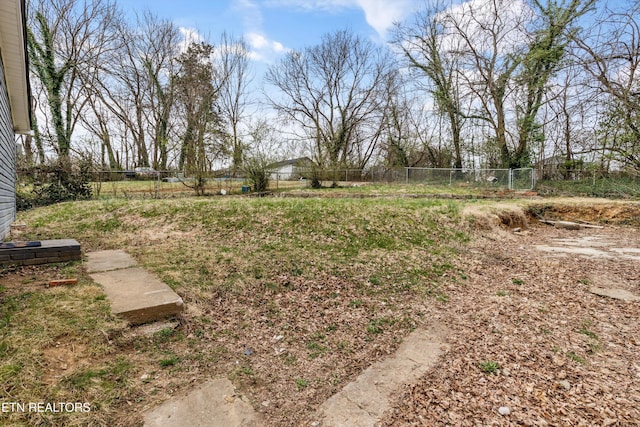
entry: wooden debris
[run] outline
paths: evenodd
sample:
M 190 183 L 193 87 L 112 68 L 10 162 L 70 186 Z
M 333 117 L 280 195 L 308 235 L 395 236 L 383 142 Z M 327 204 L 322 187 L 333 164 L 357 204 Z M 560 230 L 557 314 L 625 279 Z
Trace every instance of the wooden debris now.
M 590 229 L 602 229 L 605 227 L 601 226 L 583 223 L 579 223 L 568 221 L 563 221 L 549 220 L 541 219 L 540 222 L 548 225 L 552 225 L 557 228 L 561 228 L 569 230 L 576 230 L 589 228 Z
M 78 278 L 73 278 L 75 279 L 65 279 L 53 280 L 49 281 L 48 286 L 49 287 L 53 287 L 69 285 L 74 285 L 78 283 Z

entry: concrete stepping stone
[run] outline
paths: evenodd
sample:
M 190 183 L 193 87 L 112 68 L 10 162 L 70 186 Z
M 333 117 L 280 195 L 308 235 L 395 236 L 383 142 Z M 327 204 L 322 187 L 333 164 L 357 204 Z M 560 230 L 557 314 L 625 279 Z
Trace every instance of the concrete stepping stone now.
M 88 254 L 87 270 L 93 280 L 103 286 L 105 292 L 111 303 L 112 312 L 133 324 L 140 324 L 163 319 L 167 317 L 181 313 L 183 309 L 183 301 L 171 288 L 156 277 L 141 267 L 136 267 L 136 261 L 123 251 L 101 251 Z
M 92 252 L 87 253 L 87 260 L 86 267 L 88 273 L 102 272 L 132 267 L 137 265 L 137 261 L 124 251 L 120 250 L 106 250 L 102 251 Z
M 316 413 L 314 425 L 331 426 L 374 426 L 386 410 L 390 409 L 390 404 L 403 385 L 415 382 L 433 366 L 442 351 L 444 331 L 440 326 L 435 326 L 428 330 L 417 329 L 406 338 L 395 354 L 384 360 L 373 365 L 363 372 L 360 376 L 322 404 Z
M 640 301 L 640 297 L 626 290 L 622 289 L 615 288 L 611 288 L 591 287 L 589 290 L 590 292 L 599 296 L 609 297 L 610 298 L 625 301 Z
M 144 416 L 144 427 L 181 427 L 185 426 L 196 427 L 212 426 L 241 427 L 262 426 L 258 416 L 251 405 L 235 393 L 234 385 L 228 379 L 218 379 L 206 383 L 197 389 L 182 397 L 174 398 L 147 412 Z

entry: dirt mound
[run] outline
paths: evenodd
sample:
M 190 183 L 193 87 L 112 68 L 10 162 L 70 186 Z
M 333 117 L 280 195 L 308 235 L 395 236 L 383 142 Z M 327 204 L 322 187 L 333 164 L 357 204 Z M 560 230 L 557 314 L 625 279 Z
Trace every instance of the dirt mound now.
M 490 206 L 466 205 L 462 212 L 463 219 L 469 223 L 475 230 L 491 230 L 497 228 L 526 228 L 528 224 L 527 216 L 524 210 L 518 206 L 495 204 Z
M 579 202 L 575 203 L 556 203 L 534 204 L 529 205 L 526 209 L 527 216 L 537 219 L 557 219 L 571 221 L 587 221 L 607 224 L 640 226 L 640 203 L 582 203 Z

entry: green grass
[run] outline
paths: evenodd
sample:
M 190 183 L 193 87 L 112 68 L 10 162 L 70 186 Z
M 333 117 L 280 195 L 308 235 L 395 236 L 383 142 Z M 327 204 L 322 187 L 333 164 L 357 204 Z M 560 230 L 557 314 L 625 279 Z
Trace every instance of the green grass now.
M 566 353 L 567 357 L 568 357 L 575 362 L 581 364 L 586 364 L 586 359 L 578 355 L 574 352 L 573 351 L 569 351 Z
M 174 355 L 171 355 L 171 356 L 164 358 L 159 361 L 159 365 L 164 368 L 165 368 L 176 365 L 180 362 L 180 358 Z
M 440 214 L 452 219 L 457 218 L 459 207 L 450 201 L 422 199 L 219 199 L 213 200 L 192 198 L 175 201 L 154 200 L 116 201 L 93 201 L 57 205 L 23 213 L 21 219 L 34 225 L 33 239 L 45 235 L 49 238 L 75 237 L 86 247 L 131 247 L 147 266 L 159 273 L 166 282 L 177 289 L 186 284 L 204 288 L 213 286 L 233 290 L 240 282 L 269 282 L 274 271 L 287 271 L 290 276 L 313 277 L 319 271 L 331 271 L 355 258 L 370 266 L 369 256 L 376 257 L 379 251 L 389 254 L 369 276 L 373 288 L 407 290 L 418 288 L 429 289 L 429 282 L 451 268 L 447 262 L 437 260 L 451 254 L 450 244 L 465 241 L 466 235 L 452 227 L 443 227 L 440 222 Z M 199 236 L 196 241 L 174 240 L 170 248 L 165 240 L 143 248 L 140 232 L 160 229 Z M 418 250 L 430 255 L 415 262 L 401 256 Z M 223 278 L 218 271 L 221 264 L 226 266 Z M 393 281 L 385 280 L 390 274 L 398 276 Z M 308 268 L 308 259 L 314 260 L 314 268 Z M 107 232 L 112 238 L 104 239 Z
M 598 338 L 597 334 L 589 330 L 588 330 L 586 326 L 583 326 L 583 327 L 579 329 L 579 333 L 583 334 L 592 339 L 598 340 Z
M 309 385 L 309 381 L 305 379 L 301 378 L 299 378 L 295 380 L 295 381 L 297 389 L 301 391 L 302 390 L 306 389 Z
M 368 324 L 366 330 L 368 334 L 379 334 L 383 333 L 386 327 L 396 322 L 392 319 L 387 318 L 385 317 L 375 319 L 371 319 Z
M 47 396 L 56 401 L 92 399 L 103 424 L 118 424 L 128 401 L 149 405 L 153 395 L 173 389 L 194 376 L 226 376 L 248 388 L 273 376 L 259 370 L 274 363 L 282 371 L 296 368 L 296 387 L 301 390 L 311 384 L 303 378 L 316 378 L 319 363 L 332 366 L 363 354 L 381 341 L 410 332 L 419 319 L 406 307 L 422 300 L 447 300 L 438 285 L 455 269 L 452 259 L 469 237 L 459 229 L 462 202 L 422 198 L 254 198 L 212 197 L 169 200 L 150 199 L 107 199 L 59 204 L 20 213 L 18 218 L 30 226 L 26 239 L 75 237 L 85 251 L 124 248 L 144 267 L 153 272 L 180 294 L 188 308 L 177 329 L 163 329 L 148 337 L 130 339 L 124 333 L 124 325 L 110 315 L 109 303 L 100 287 L 94 285 L 78 263 L 58 267 L 58 274 L 81 279 L 78 287 L 17 293 L 0 292 L 0 378 L 5 384 L 5 395 L 28 401 Z M 87 364 L 69 366 L 60 384 L 41 382 L 45 372 L 40 355 L 70 338 L 77 340 Z M 241 352 L 250 343 L 257 352 L 249 357 Z M 249 365 L 257 356 L 267 361 L 260 365 Z M 12 423 L 29 423 L 15 414 Z M 271 342 L 271 336 L 284 335 L 283 341 Z M 166 387 L 155 387 L 158 381 L 165 381 Z M 116 362 L 121 355 L 128 363 Z
M 487 374 L 497 374 L 497 372 L 501 369 L 500 365 L 496 362 L 495 361 L 487 360 L 488 361 L 483 361 L 478 363 L 478 365 L 481 371 Z
M 338 188 L 331 188 L 332 181 L 322 181 L 323 189 L 311 189 L 307 182 L 293 181 L 269 181 L 269 191 L 278 192 L 295 192 L 313 193 L 323 196 L 330 196 L 334 194 L 355 194 L 367 196 L 440 195 L 469 198 L 482 195 L 488 192 L 495 192 L 505 188 L 492 185 L 475 186 L 464 183 L 454 183 L 449 185 L 448 176 L 445 180 L 428 182 L 424 181 L 418 181 L 407 183 L 401 182 L 388 184 L 384 183 L 374 183 L 340 182 Z M 158 182 L 154 180 L 127 180 L 109 182 L 93 183 L 94 198 L 101 200 L 165 198 L 186 197 L 195 194 L 193 190 L 181 183 Z M 211 195 L 218 194 L 223 187 L 229 194 L 240 195 L 242 186 L 248 183 L 240 181 L 221 181 L 209 180 L 206 185 L 206 192 Z

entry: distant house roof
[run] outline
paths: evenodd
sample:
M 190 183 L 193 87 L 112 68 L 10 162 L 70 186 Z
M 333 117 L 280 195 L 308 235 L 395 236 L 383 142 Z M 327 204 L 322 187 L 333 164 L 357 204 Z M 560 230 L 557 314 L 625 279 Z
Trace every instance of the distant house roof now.
M 0 51 L 11 108 L 11 114 L 15 133 L 28 133 L 30 129 L 30 90 L 28 78 L 28 72 L 26 48 L 26 37 L 25 4 L 24 0 L 0 0 Z
M 291 165 L 296 166 L 308 166 L 313 162 L 307 157 L 301 157 L 294 159 L 286 160 L 270 164 L 267 168 L 270 169 L 276 169 Z
M 535 163 L 534 166 L 538 168 L 544 166 L 557 166 L 561 165 L 565 160 L 566 162 L 566 155 L 562 154 L 557 154 L 552 156 L 543 159 Z

